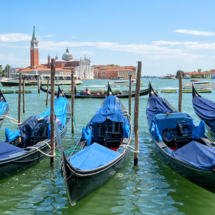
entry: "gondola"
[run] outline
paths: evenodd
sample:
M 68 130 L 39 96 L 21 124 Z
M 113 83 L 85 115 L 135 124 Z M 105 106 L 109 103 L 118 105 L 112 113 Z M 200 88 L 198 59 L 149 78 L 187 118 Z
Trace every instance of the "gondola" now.
M 193 84 L 192 87 L 192 101 L 194 110 L 198 117 L 205 122 L 207 130 L 212 137 L 215 138 L 215 103 L 202 97 L 196 90 Z
M 100 187 L 106 182 L 122 167 L 125 162 L 127 157 L 131 139 L 131 121 L 127 111 L 121 102 L 116 96 L 108 94 L 101 106 L 89 123 L 83 128 L 81 137 L 76 146 L 76 150 L 68 157 L 66 157 L 60 138 L 58 134 L 58 129 L 56 129 L 57 142 L 61 152 L 61 170 L 64 180 L 69 201 L 72 206 L 73 206 L 82 199 Z
M 83 99 L 86 98 L 99 99 L 103 99 L 107 97 L 107 95 L 105 94 L 96 95 L 96 94 L 85 95 L 81 95 L 77 93 L 75 96 L 75 98 Z M 119 98 L 129 98 L 129 93 L 127 92 L 123 92 L 125 93 L 120 93 L 116 95 Z M 143 89 L 145 90 L 140 90 L 140 96 L 143 96 L 148 94 L 148 89 Z M 66 98 L 71 98 L 71 93 L 69 92 L 64 92 Z M 40 88 L 43 92 L 47 92 L 47 88 L 45 88 L 41 86 Z M 135 92 L 132 92 L 132 97 L 135 97 Z M 51 94 L 51 90 L 49 88 L 49 94 Z M 57 91 L 55 91 L 55 94 L 57 94 Z
M 50 151 L 50 142 L 51 144 L 50 135 L 51 131 L 50 124 L 50 108 L 38 116 L 32 116 L 19 125 L 17 131 L 14 132 L 7 128 L 5 129 L 6 141 L 0 141 L 0 148 L 1 146 L 0 155 L 0 179 L 3 179 L 9 177 L 18 173 L 33 166 L 46 157 L 46 156 Z M 64 98 L 61 91 L 59 87 L 57 99 L 55 101 L 55 113 L 57 125 L 60 130 L 60 135 L 62 139 L 64 138 L 69 124 L 71 112 L 70 107 L 66 98 Z
M 0 89 L 0 128 L 1 128 L 8 114 L 9 110 L 9 106 L 2 92 L 1 91 Z
M 204 121 L 200 122 L 199 126 L 195 126 L 192 119 L 187 113 L 179 112 L 164 99 L 158 96 L 149 83 L 149 97 L 146 112 L 149 130 L 151 137 L 163 159 L 175 170 L 196 184 L 214 193 L 215 191 L 215 165 L 214 167 L 215 159 L 215 145 L 210 138 L 205 135 L 206 130 Z

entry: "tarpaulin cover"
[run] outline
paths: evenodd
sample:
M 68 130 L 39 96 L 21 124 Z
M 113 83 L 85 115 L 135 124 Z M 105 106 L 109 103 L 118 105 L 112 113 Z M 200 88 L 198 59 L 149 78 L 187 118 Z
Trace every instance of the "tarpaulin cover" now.
M 8 104 L 5 102 L 0 102 L 0 116 L 4 113 L 7 108 Z
M 191 141 L 191 142 L 173 152 L 173 155 L 177 158 L 185 161 L 188 162 L 194 166 L 199 168 L 202 169 L 208 170 L 212 170 L 215 163 L 215 148 L 204 145 L 201 144 L 195 141 Z
M 20 133 L 18 129 L 16 132 L 11 131 L 9 128 L 5 128 L 5 130 L 6 142 L 9 142 L 14 140 L 18 137 L 22 135 Z
M 109 149 L 97 143 L 93 143 L 93 144 L 79 152 L 70 158 L 70 162 L 74 167 L 79 169 L 82 170 L 89 170 L 97 168 L 109 163 L 110 162 L 117 158 L 117 157 L 121 155 L 120 153 Z
M 33 137 L 38 137 L 42 135 L 46 140 L 45 136 L 46 137 L 50 138 L 50 125 L 49 127 L 50 121 L 50 107 L 49 109 L 39 116 L 32 116 L 30 117 L 19 126 L 18 129 L 22 138 L 22 147 L 26 147 L 30 146 L 34 144 L 34 139 L 30 138 Z M 55 100 L 55 112 L 56 118 L 55 120 L 57 124 L 59 129 L 61 130 L 64 128 L 66 120 L 67 106 L 67 101 L 65 97 L 60 97 Z M 18 132 L 7 131 L 6 137 L 6 141 L 12 139 L 16 134 L 17 136 Z M 43 130 L 44 131 L 46 132 L 44 134 Z M 45 127 L 47 127 L 46 131 Z M 39 121 L 37 120 L 40 119 Z
M 18 147 L 12 145 L 3 141 L 0 141 L 0 159 L 3 159 L 11 157 L 10 156 L 10 155 L 20 152 L 24 152 L 22 153 L 26 152 L 26 151 Z
M 128 124 L 124 124 L 123 131 L 123 138 L 128 138 L 130 135 L 130 126 Z
M 176 113 L 168 114 L 157 114 L 152 121 L 151 125 L 151 132 L 156 141 L 163 141 L 163 140 L 162 136 L 165 129 L 170 128 L 170 129 L 178 127 L 177 126 L 177 122 L 185 121 L 184 122 L 186 123 L 181 123 L 182 126 L 186 128 L 183 129 L 183 131 L 192 131 L 191 136 L 191 138 L 195 139 L 199 139 L 201 137 L 205 137 L 205 131 L 206 133 L 205 124 L 202 120 L 199 125 L 200 126 L 195 126 L 193 120 L 188 114 L 181 112 L 174 112 Z M 170 132 L 167 132 L 166 135 L 167 139 L 171 139 L 171 135 Z
M 63 125 L 64 127 L 66 124 L 66 120 L 67 108 L 67 104 L 68 102 L 66 98 L 64 97 L 60 97 L 55 100 L 54 109 L 55 115 L 59 118 Z M 43 113 L 39 116 L 40 118 L 45 117 L 49 115 L 50 115 L 51 111 L 51 107 L 48 109 Z
M 91 125 L 104 122 L 107 118 L 107 116 L 111 121 L 122 122 L 126 124 L 129 124 L 129 122 L 126 117 L 125 118 L 121 110 L 121 103 L 120 99 L 115 96 L 112 95 L 105 98 L 104 105 L 98 110 L 89 123 L 88 126 Z
M 92 132 L 90 128 L 87 128 L 83 127 L 82 130 L 82 138 L 83 140 L 87 140 L 87 146 L 89 146 L 91 142 L 92 138 Z
M 151 122 L 155 115 L 159 113 L 167 113 L 165 112 L 171 113 L 173 112 L 167 104 L 163 98 L 159 97 L 150 97 L 148 100 L 146 111 L 146 113 L 149 123 L 150 129 L 151 127 Z
M 192 100 L 193 102 L 193 106 L 196 113 L 200 118 L 210 125 L 211 129 L 215 132 L 215 103 L 214 103 L 211 101 L 201 97 L 197 97 Z

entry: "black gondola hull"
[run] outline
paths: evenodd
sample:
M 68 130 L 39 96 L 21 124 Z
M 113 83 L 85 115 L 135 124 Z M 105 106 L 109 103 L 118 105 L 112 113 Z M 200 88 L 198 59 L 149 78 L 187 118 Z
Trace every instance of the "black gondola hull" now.
M 36 150 L 31 150 L 23 154 L 22 154 L 13 158 L 5 160 L 0 160 L 0 180 L 1 180 L 19 173 L 35 165 L 41 161 L 43 159 L 47 157 L 40 152 Z M 49 146 L 51 141 L 49 140 L 44 140 L 48 143 L 46 144 L 41 144 L 41 142 L 37 143 L 39 144 L 34 145 L 34 147 L 38 147 L 41 151 L 47 154 L 50 152 L 50 148 Z M 62 130 L 61 135 L 61 136 L 63 140 L 66 134 L 68 123 L 67 123 L 66 127 Z
M 83 99 L 87 99 L 91 98 L 94 99 L 103 99 L 107 97 L 106 95 L 95 95 L 89 94 L 91 95 L 75 95 L 75 98 Z M 129 98 L 129 93 L 125 93 L 127 94 L 115 95 L 119 98 Z M 144 89 L 146 90 L 141 90 L 140 92 L 140 96 L 142 96 L 147 95 L 149 91 L 147 90 L 149 89 Z M 71 93 L 65 92 L 64 93 L 65 97 L 67 98 L 71 98 Z M 42 86 L 40 87 L 43 92 L 47 92 L 47 88 L 43 88 Z M 135 93 L 133 91 L 132 93 L 132 97 L 135 97 Z M 50 88 L 49 90 L 49 94 L 51 94 Z M 57 91 L 55 91 L 55 95 L 57 95 Z
M 152 134 L 151 136 L 156 147 L 162 158 L 171 168 L 185 177 L 192 182 L 205 189 L 211 192 L 215 193 L 215 173 L 212 173 L 214 172 L 208 170 L 204 170 L 197 168 L 186 162 L 180 161 L 182 160 L 177 159 L 173 156 L 172 156 L 160 147 L 157 142 L 153 137 Z
M 128 155 L 128 151 L 127 149 L 123 156 L 116 162 L 114 164 L 104 168 L 90 172 L 91 173 L 75 171 L 70 164 L 65 156 L 63 157 L 63 161 L 65 169 L 65 171 L 63 171 L 64 179 L 66 186 L 68 196 L 70 203 L 70 204 L 74 206 L 77 202 L 89 195 L 91 193 L 99 188 L 114 176 L 115 174 L 124 164 Z

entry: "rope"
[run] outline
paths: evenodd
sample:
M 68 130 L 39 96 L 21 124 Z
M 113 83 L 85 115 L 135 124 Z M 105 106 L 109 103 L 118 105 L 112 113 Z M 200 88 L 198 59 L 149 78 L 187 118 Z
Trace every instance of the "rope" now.
M 129 145 L 123 144 L 121 144 L 120 147 L 124 147 L 124 148 L 129 150 L 134 153 L 139 153 L 139 151 L 137 151 L 129 149 L 130 148 L 135 149 L 135 148 Z
M 30 148 L 28 149 L 34 149 L 45 155 L 49 157 L 55 157 L 55 153 L 54 155 L 49 155 L 45 153 L 39 149 L 35 147 L 26 147 L 26 149 Z
M 76 127 L 76 122 L 75 117 L 69 116 L 67 117 L 71 117 L 74 121 Z

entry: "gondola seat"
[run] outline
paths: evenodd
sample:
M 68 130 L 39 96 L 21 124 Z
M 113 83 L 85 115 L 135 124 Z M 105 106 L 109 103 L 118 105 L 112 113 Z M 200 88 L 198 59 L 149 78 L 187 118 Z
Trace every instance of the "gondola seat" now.
M 202 120 L 199 125 L 200 126 L 195 126 L 193 122 L 193 120 L 188 114 L 181 112 L 173 112 L 175 113 L 167 114 L 156 114 L 151 124 L 151 132 L 156 141 L 160 141 L 171 140 L 174 136 L 176 142 L 189 142 L 193 139 L 194 140 L 202 138 L 200 137 L 205 137 L 206 127 L 205 129 L 205 124 Z M 167 138 L 163 138 L 164 135 Z M 173 135 L 171 132 L 175 133 Z

